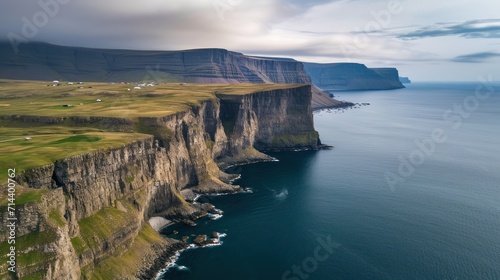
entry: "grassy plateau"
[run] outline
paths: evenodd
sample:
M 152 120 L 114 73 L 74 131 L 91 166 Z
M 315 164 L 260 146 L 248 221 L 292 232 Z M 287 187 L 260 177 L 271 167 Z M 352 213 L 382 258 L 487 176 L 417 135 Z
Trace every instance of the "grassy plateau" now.
M 150 135 L 134 132 L 116 132 L 100 127 L 80 125 L 76 127 L 67 122 L 57 125 L 39 125 L 12 120 L 15 116 L 72 117 L 105 117 L 129 119 L 136 122 L 142 117 L 161 117 L 185 111 L 194 106 L 199 106 L 201 101 L 215 99 L 217 95 L 242 95 L 257 92 L 296 87 L 301 85 L 263 84 L 160 84 L 152 86 L 143 86 L 139 89 L 135 88 L 138 84 L 82 83 L 72 83 L 62 82 L 56 87 L 54 82 L 46 81 L 0 80 L 0 186 L 5 186 L 7 181 L 7 169 L 15 168 L 17 173 L 32 168 L 52 163 L 56 160 L 100 149 L 106 149 L 119 146 L 148 137 Z M 5 194 L 2 190 L 2 202 Z
M 187 110 L 190 106 L 197 105 L 201 101 L 215 98 L 215 94 L 241 95 L 256 92 L 287 88 L 293 88 L 299 86 L 295 84 L 288 85 L 278 84 L 162 84 L 150 87 L 146 86 L 134 90 L 135 84 L 88 83 L 68 85 L 63 83 L 59 86 L 53 86 L 51 82 L 20 81 L 0 80 L 0 115 L 26 115 L 67 117 L 68 116 L 95 116 L 129 118 L 166 116 Z M 97 102 L 98 98 L 102 102 Z
M 7 210 L 8 196 L 8 169 L 15 169 L 17 174 L 27 170 L 51 164 L 57 160 L 98 150 L 107 150 L 156 135 L 167 138 L 173 133 L 167 129 L 148 127 L 141 118 L 169 116 L 201 105 L 203 101 L 216 99 L 222 95 L 232 96 L 272 90 L 297 87 L 302 85 L 254 84 L 161 84 L 136 88 L 138 84 L 124 84 L 61 82 L 54 86 L 54 82 L 4 80 L 0 80 L 0 209 L 3 214 Z M 122 204 L 128 207 L 126 213 L 114 207 L 103 208 L 93 215 L 79 221 L 80 235 L 72 238 L 71 242 L 78 255 L 93 250 L 107 238 L 128 225 L 137 214 L 132 206 L 123 201 Z M 91 279 L 110 279 L 118 274 L 124 277 L 133 273 L 133 268 L 141 266 L 142 258 L 152 246 L 161 246 L 164 241 L 152 228 L 147 225 L 141 229 L 129 251 L 119 247 L 114 255 L 97 265 L 93 271 L 84 267 L 82 273 Z M 57 238 L 56 231 L 51 230 L 37 231 L 18 237 L 19 248 L 18 264 L 23 267 L 42 267 L 56 257 L 53 252 L 43 252 L 43 245 L 55 242 Z M 20 186 L 15 187 L 15 207 L 41 202 L 51 190 L 43 189 L 33 189 Z M 49 209 L 47 220 L 53 227 L 66 227 L 66 221 L 58 209 Z M 10 247 L 6 241 L 0 243 L 1 260 L 6 267 L 6 255 Z M 40 279 L 44 273 L 34 270 L 33 274 L 22 279 Z M 103 118 L 110 123 L 106 126 L 94 120 Z M 115 127 L 126 122 L 128 129 L 122 129 Z M 211 149 L 215 143 L 207 142 L 207 148 Z M 135 179 L 130 176 L 129 183 Z

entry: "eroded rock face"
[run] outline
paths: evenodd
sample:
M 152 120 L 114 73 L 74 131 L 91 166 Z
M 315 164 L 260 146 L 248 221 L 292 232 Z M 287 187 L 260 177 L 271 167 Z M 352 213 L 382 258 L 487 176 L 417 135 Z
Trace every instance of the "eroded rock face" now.
M 81 271 L 77 255 L 70 241 L 68 224 L 64 220 L 63 215 L 66 206 L 64 195 L 62 189 L 56 189 L 51 191 L 47 191 L 33 202 L 24 204 L 15 204 L 17 220 L 15 225 L 17 226 L 15 243 L 8 244 L 16 246 L 16 276 L 20 279 L 26 276 L 38 275 L 39 279 L 80 279 Z M 8 226 L 8 211 L 1 206 L 0 225 L 0 241 L 5 244 L 8 237 L 7 224 Z M 13 274 L 8 274 L 7 267 L 7 263 L 2 262 L 0 265 L 0 279 L 15 279 Z M 2 257 L 8 253 L 2 251 Z M 31 174 L 37 173 L 34 169 Z M 44 168 L 40 168 L 43 174 Z
M 229 143 L 233 152 L 239 153 L 244 149 L 251 147 L 261 151 L 278 150 L 309 149 L 316 149 L 320 146 L 319 136 L 315 130 L 311 108 L 309 104 L 312 94 L 306 94 L 310 89 L 310 85 L 286 90 L 271 91 L 239 96 L 220 96 L 223 112 L 228 113 L 222 117 L 227 123 L 225 129 L 230 138 Z M 234 119 L 234 123 L 229 120 Z
M 41 197 L 19 206 L 18 217 L 23 224 L 18 230 L 18 236 L 38 235 L 40 241 L 24 249 L 21 254 L 41 250 L 43 257 L 31 264 L 21 264 L 18 276 L 39 274 L 42 279 L 70 279 L 91 278 L 93 273 L 113 273 L 113 258 L 124 258 L 128 265 L 120 272 L 131 278 L 143 275 L 151 275 L 152 271 L 162 265 L 167 251 L 185 247 L 183 242 L 163 239 L 146 224 L 149 218 L 159 216 L 172 220 L 191 222 L 196 218 L 213 211 L 213 206 L 206 203 L 191 203 L 186 200 L 194 193 L 236 192 L 242 188 L 228 184 L 234 177 L 224 173 L 219 167 L 250 160 L 265 160 L 270 158 L 258 151 L 273 150 L 286 150 L 300 148 L 317 149 L 321 143 L 313 125 L 312 109 L 310 105 L 312 94 L 310 85 L 301 87 L 242 95 L 221 96 L 217 99 L 209 100 L 184 112 L 161 118 L 141 118 L 134 126 L 137 131 L 146 131 L 153 136 L 113 149 L 96 151 L 59 160 L 54 163 L 19 174 L 17 179 L 20 185 L 38 192 Z M 134 250 L 139 250 L 144 257 L 130 257 Z M 5 232 L 5 214 L 1 221 L 1 232 Z M 0 238 L 0 242 L 5 242 L 7 237 L 4 233 Z

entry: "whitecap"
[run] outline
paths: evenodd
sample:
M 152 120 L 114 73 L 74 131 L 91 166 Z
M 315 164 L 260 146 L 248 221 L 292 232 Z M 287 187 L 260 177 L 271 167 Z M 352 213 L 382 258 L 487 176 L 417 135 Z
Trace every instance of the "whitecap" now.
M 237 174 L 237 176 L 233 179 L 229 181 L 229 184 L 232 184 L 236 181 L 242 178 L 242 175 L 241 174 Z
M 212 220 L 217 220 L 223 217 L 223 215 L 221 214 L 210 214 L 212 213 L 208 214 L 208 218 L 210 218 Z
M 252 194 L 254 193 L 253 189 L 249 188 L 245 188 L 244 190 L 239 193 L 248 194 Z
M 286 189 L 282 189 L 284 190 L 280 190 L 282 191 L 280 192 L 276 194 L 275 193 L 275 198 L 281 200 L 282 200 L 286 199 L 288 195 L 288 190 Z
M 158 272 L 155 278 L 156 279 L 160 279 L 160 277 L 166 273 L 171 269 L 178 266 L 177 265 L 176 262 L 177 262 L 181 254 L 185 249 L 177 251 L 172 257 L 170 257 L 166 264 L 166 267 Z M 190 248 L 191 246 L 187 247 Z
M 173 256 L 169 258 L 168 262 L 166 263 L 166 267 L 158 272 L 155 278 L 155 280 L 157 280 L 171 269 L 175 268 L 176 269 L 184 271 L 188 271 L 189 269 L 188 267 L 184 266 L 178 266 L 177 262 L 181 255 L 181 253 L 187 250 L 190 250 L 198 248 L 211 247 L 220 246 L 224 243 L 220 240 L 228 235 L 225 233 L 219 233 L 217 238 L 212 238 L 213 242 L 213 244 L 209 244 L 204 246 L 198 246 L 194 244 L 190 244 L 187 248 L 177 251 Z

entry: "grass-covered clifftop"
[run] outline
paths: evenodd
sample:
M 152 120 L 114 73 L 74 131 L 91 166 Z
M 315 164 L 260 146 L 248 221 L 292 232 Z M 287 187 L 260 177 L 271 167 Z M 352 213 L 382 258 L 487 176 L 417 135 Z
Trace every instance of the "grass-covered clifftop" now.
M 6 208 L 7 168 L 16 168 L 16 217 L 18 221 L 17 236 L 19 244 L 17 273 L 13 279 L 96 279 L 151 278 L 164 264 L 166 257 L 174 251 L 187 246 L 184 242 L 165 239 L 149 227 L 147 219 L 157 216 L 179 221 L 188 221 L 207 214 L 214 206 L 188 203 L 191 194 L 240 191 L 240 187 L 228 184 L 234 177 L 221 171 L 219 166 L 270 158 L 256 150 L 299 148 L 318 148 L 320 141 L 313 125 L 311 105 L 312 92 L 310 85 L 242 84 L 232 85 L 164 84 L 136 89 L 134 84 L 107 84 L 103 83 L 65 84 L 54 86 L 48 82 L 0 80 L 0 254 L 6 255 L 8 250 L 6 222 L 8 218 Z M 9 279 L 4 261 L 0 266 L 0 278 Z M 232 125 L 226 130 L 223 121 Z
M 13 115 L 26 115 L 60 117 L 78 116 L 83 117 L 107 117 L 122 118 L 155 117 L 167 116 L 182 111 L 186 110 L 204 100 L 215 98 L 215 94 L 246 94 L 277 89 L 285 89 L 300 86 L 299 84 L 185 84 L 174 83 L 140 87 L 142 89 L 134 89 L 135 84 L 88 83 L 68 85 L 64 82 L 59 86 L 53 86 L 53 82 L 0 80 L 0 116 Z
M 0 42 L 0 77 L 23 80 L 29 79 L 36 80 L 50 80 L 54 79 L 111 82 L 124 81 L 133 82 L 153 79 L 158 82 L 175 83 L 191 83 L 210 84 L 225 83 L 234 84 L 245 83 L 312 84 L 311 79 L 304 70 L 302 63 L 291 59 L 282 59 L 248 56 L 243 54 L 222 49 L 201 49 L 170 51 L 156 51 L 84 48 L 52 45 L 44 43 L 31 42 L 19 45 L 19 52 L 15 52 L 9 42 Z M 317 109 L 331 107 L 341 107 L 343 103 L 331 98 L 328 94 L 313 86 L 312 106 Z
M 141 126 L 139 119 L 149 117 L 163 117 L 187 110 L 194 106 L 199 106 L 201 101 L 215 99 L 216 95 L 241 95 L 277 89 L 293 88 L 300 85 L 256 84 L 219 85 L 181 84 L 162 84 L 134 89 L 135 84 L 86 83 L 69 85 L 63 83 L 59 86 L 53 86 L 53 82 L 0 80 L 0 154 L 0 170 L 16 167 L 20 171 L 50 163 L 56 160 L 98 149 L 105 149 L 120 146 L 147 137 L 148 129 Z M 6 179 L 6 172 L 1 172 L 0 180 Z

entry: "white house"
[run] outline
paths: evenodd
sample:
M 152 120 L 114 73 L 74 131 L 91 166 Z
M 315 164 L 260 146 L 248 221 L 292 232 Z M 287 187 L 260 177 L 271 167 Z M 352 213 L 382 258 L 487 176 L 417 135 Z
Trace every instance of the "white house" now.
M 96 102 L 102 102 L 102 100 L 100 99 L 96 99 Z

